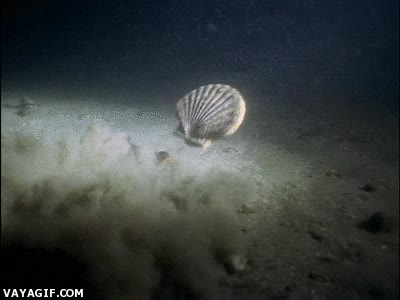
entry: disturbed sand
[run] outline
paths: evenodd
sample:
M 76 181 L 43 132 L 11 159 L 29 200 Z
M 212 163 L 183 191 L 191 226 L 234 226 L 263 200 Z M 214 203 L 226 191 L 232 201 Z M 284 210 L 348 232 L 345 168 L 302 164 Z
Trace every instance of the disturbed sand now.
M 36 106 L 24 114 L 18 114 L 18 97 L 2 97 L 1 123 L 2 151 L 2 234 L 10 240 L 29 241 L 25 247 L 63 248 L 102 274 L 87 274 L 83 281 L 96 296 L 127 298 L 133 295 L 166 299 L 202 297 L 213 299 L 396 299 L 398 295 L 399 269 L 398 208 L 398 116 L 388 116 L 372 107 L 349 107 L 342 103 L 329 104 L 322 108 L 313 104 L 283 105 L 272 102 L 260 106 L 249 101 L 247 114 L 241 128 L 232 136 L 216 142 L 206 149 L 190 147 L 173 134 L 177 124 L 172 102 L 142 105 L 109 99 L 81 98 L 68 99 L 34 98 Z M 157 153 L 163 151 L 169 154 L 170 164 L 157 164 Z M 237 255 L 246 260 L 238 267 L 231 259 Z M 127 236 L 129 242 L 123 243 L 113 235 Z M 60 215 L 53 201 L 66 208 Z M 100 226 L 109 228 L 103 237 Z M 104 189 L 105 185 L 112 193 L 111 197 Z M 108 224 L 103 218 L 114 220 Z

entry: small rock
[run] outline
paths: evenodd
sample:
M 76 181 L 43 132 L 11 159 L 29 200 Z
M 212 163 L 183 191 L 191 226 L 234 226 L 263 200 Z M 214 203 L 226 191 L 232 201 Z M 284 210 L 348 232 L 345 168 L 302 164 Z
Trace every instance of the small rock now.
M 309 271 L 307 275 L 309 279 L 314 280 L 319 280 L 325 282 L 329 281 L 324 276 L 320 275 L 317 273 L 313 271 Z
M 164 165 L 171 165 L 173 161 L 171 156 L 168 152 L 164 151 L 160 151 L 156 153 L 156 160 L 157 164 Z
M 19 116 L 23 117 L 31 114 L 31 111 L 30 110 L 25 108 L 22 108 L 20 109 L 15 113 Z
M 313 280 L 317 279 L 319 276 L 319 275 L 311 271 L 309 272 L 308 273 L 308 278 L 309 278 Z
M 323 262 L 328 263 L 332 263 L 336 262 L 336 259 L 333 254 L 328 253 L 326 254 L 322 254 L 319 252 L 318 252 L 314 255 L 316 255 L 317 259 Z
M 14 107 L 19 109 L 18 110 L 16 113 L 19 116 L 23 117 L 31 114 L 33 110 L 33 109 L 37 108 L 37 107 L 34 101 L 31 99 L 27 97 L 22 97 L 19 104 Z
M 372 233 L 376 233 L 381 231 L 384 230 L 384 224 L 385 220 L 383 215 L 379 212 L 375 212 L 367 219 L 359 223 L 357 227 L 364 230 Z
M 338 249 L 337 249 L 339 257 L 343 259 L 348 262 L 360 263 L 364 263 L 366 260 L 366 256 L 364 252 L 358 242 L 342 242 L 338 241 Z
M 374 191 L 377 189 L 370 184 L 367 184 L 362 187 L 360 189 L 364 191 L 369 193 Z
M 31 98 L 27 97 L 22 97 L 20 101 L 20 105 L 18 106 L 23 107 L 28 107 L 33 108 L 35 105 L 35 100 L 34 102 Z
M 234 148 L 230 147 L 226 147 L 222 149 L 222 152 L 227 153 L 236 152 L 238 151 Z
M 256 213 L 256 210 L 248 206 L 247 204 L 243 203 L 240 209 L 239 208 L 239 213 L 244 214 L 251 214 Z
M 352 152 L 352 149 L 347 146 L 343 146 L 343 150 L 347 151 L 348 152 Z
M 309 230 L 308 233 L 311 237 L 313 239 L 319 242 L 321 242 L 324 238 L 323 236 L 317 233 L 313 230 Z
M 342 175 L 336 171 L 334 170 L 328 170 L 330 171 L 326 172 L 326 176 L 331 177 L 329 176 L 334 176 L 339 179 L 343 178 L 342 177 Z
M 232 273 L 240 272 L 244 271 L 247 265 L 248 265 L 248 261 L 246 257 L 239 255 L 233 255 L 229 257 L 225 263 L 225 267 L 227 272 Z
M 296 267 L 292 265 L 292 266 L 289 267 L 289 270 L 292 277 L 294 277 L 296 274 L 297 268 Z

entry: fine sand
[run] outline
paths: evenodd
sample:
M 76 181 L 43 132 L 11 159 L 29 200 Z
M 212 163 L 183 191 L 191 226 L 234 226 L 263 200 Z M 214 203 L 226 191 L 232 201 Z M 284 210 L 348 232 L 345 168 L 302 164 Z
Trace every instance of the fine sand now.
M 1 117 L 2 159 L 2 227 L 3 241 L 13 254 L 22 243 L 24 249 L 42 248 L 51 253 L 59 249 L 89 266 L 78 281 L 95 298 L 100 295 L 113 299 L 125 299 L 137 294 L 144 298 L 177 299 L 207 298 L 212 299 L 396 299 L 398 295 L 399 248 L 398 117 L 372 106 L 349 106 L 343 102 L 325 101 L 324 105 L 290 103 L 283 105 L 266 96 L 260 100 L 247 94 L 247 112 L 243 124 L 235 134 L 204 149 L 191 147 L 173 133 L 178 124 L 174 110 L 175 99 L 145 104 L 126 99 L 32 96 L 35 105 L 18 115 L 19 94 L 2 97 Z M 157 161 L 155 154 L 165 150 L 170 156 L 168 162 Z M 54 273 L 76 274 L 64 267 Z

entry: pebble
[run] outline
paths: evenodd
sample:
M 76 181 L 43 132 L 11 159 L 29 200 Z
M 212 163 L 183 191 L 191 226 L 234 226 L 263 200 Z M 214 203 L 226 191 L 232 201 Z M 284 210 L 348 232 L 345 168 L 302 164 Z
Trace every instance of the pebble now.
M 240 209 L 239 208 L 239 213 L 244 214 L 251 214 L 256 213 L 256 210 L 248 206 L 247 204 L 243 203 Z
M 376 188 L 371 185 L 371 184 L 367 184 L 362 187 L 360 189 L 364 191 L 369 193 L 377 190 L 376 189 Z
M 383 231 L 384 227 L 385 219 L 381 212 L 375 212 L 368 218 L 360 222 L 357 227 L 371 233 L 377 233 L 381 231 Z
M 328 253 L 326 254 L 321 254 L 320 252 L 316 252 L 315 256 L 318 257 L 316 258 L 323 262 L 329 263 L 333 263 L 337 260 L 336 259 L 333 254 Z
M 342 177 L 342 174 L 341 174 L 335 170 L 328 170 L 330 171 L 326 172 L 326 176 L 331 177 L 329 176 L 333 176 L 339 179 L 343 178 Z

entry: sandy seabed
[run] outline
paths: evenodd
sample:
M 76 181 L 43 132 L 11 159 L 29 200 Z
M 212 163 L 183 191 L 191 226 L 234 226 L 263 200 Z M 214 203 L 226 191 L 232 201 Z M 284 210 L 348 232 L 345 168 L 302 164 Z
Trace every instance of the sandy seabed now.
M 1 110 L 2 166 L 2 241 L 8 263 L 8 284 L 12 287 L 29 286 L 84 287 L 87 296 L 98 299 L 394 299 L 398 296 L 399 243 L 398 234 L 398 130 L 392 125 L 399 121 L 353 111 L 344 106 L 312 112 L 307 105 L 292 107 L 277 105 L 272 102 L 262 107 L 250 102 L 243 126 L 231 137 L 216 142 L 206 149 L 190 147 L 173 134 L 177 126 L 173 103 L 160 103 L 156 105 L 130 104 L 104 99 L 65 99 L 35 98 L 35 106 L 25 114 L 17 114 L 18 97 L 3 97 Z M 155 154 L 165 150 L 170 156 L 167 162 L 158 161 Z

